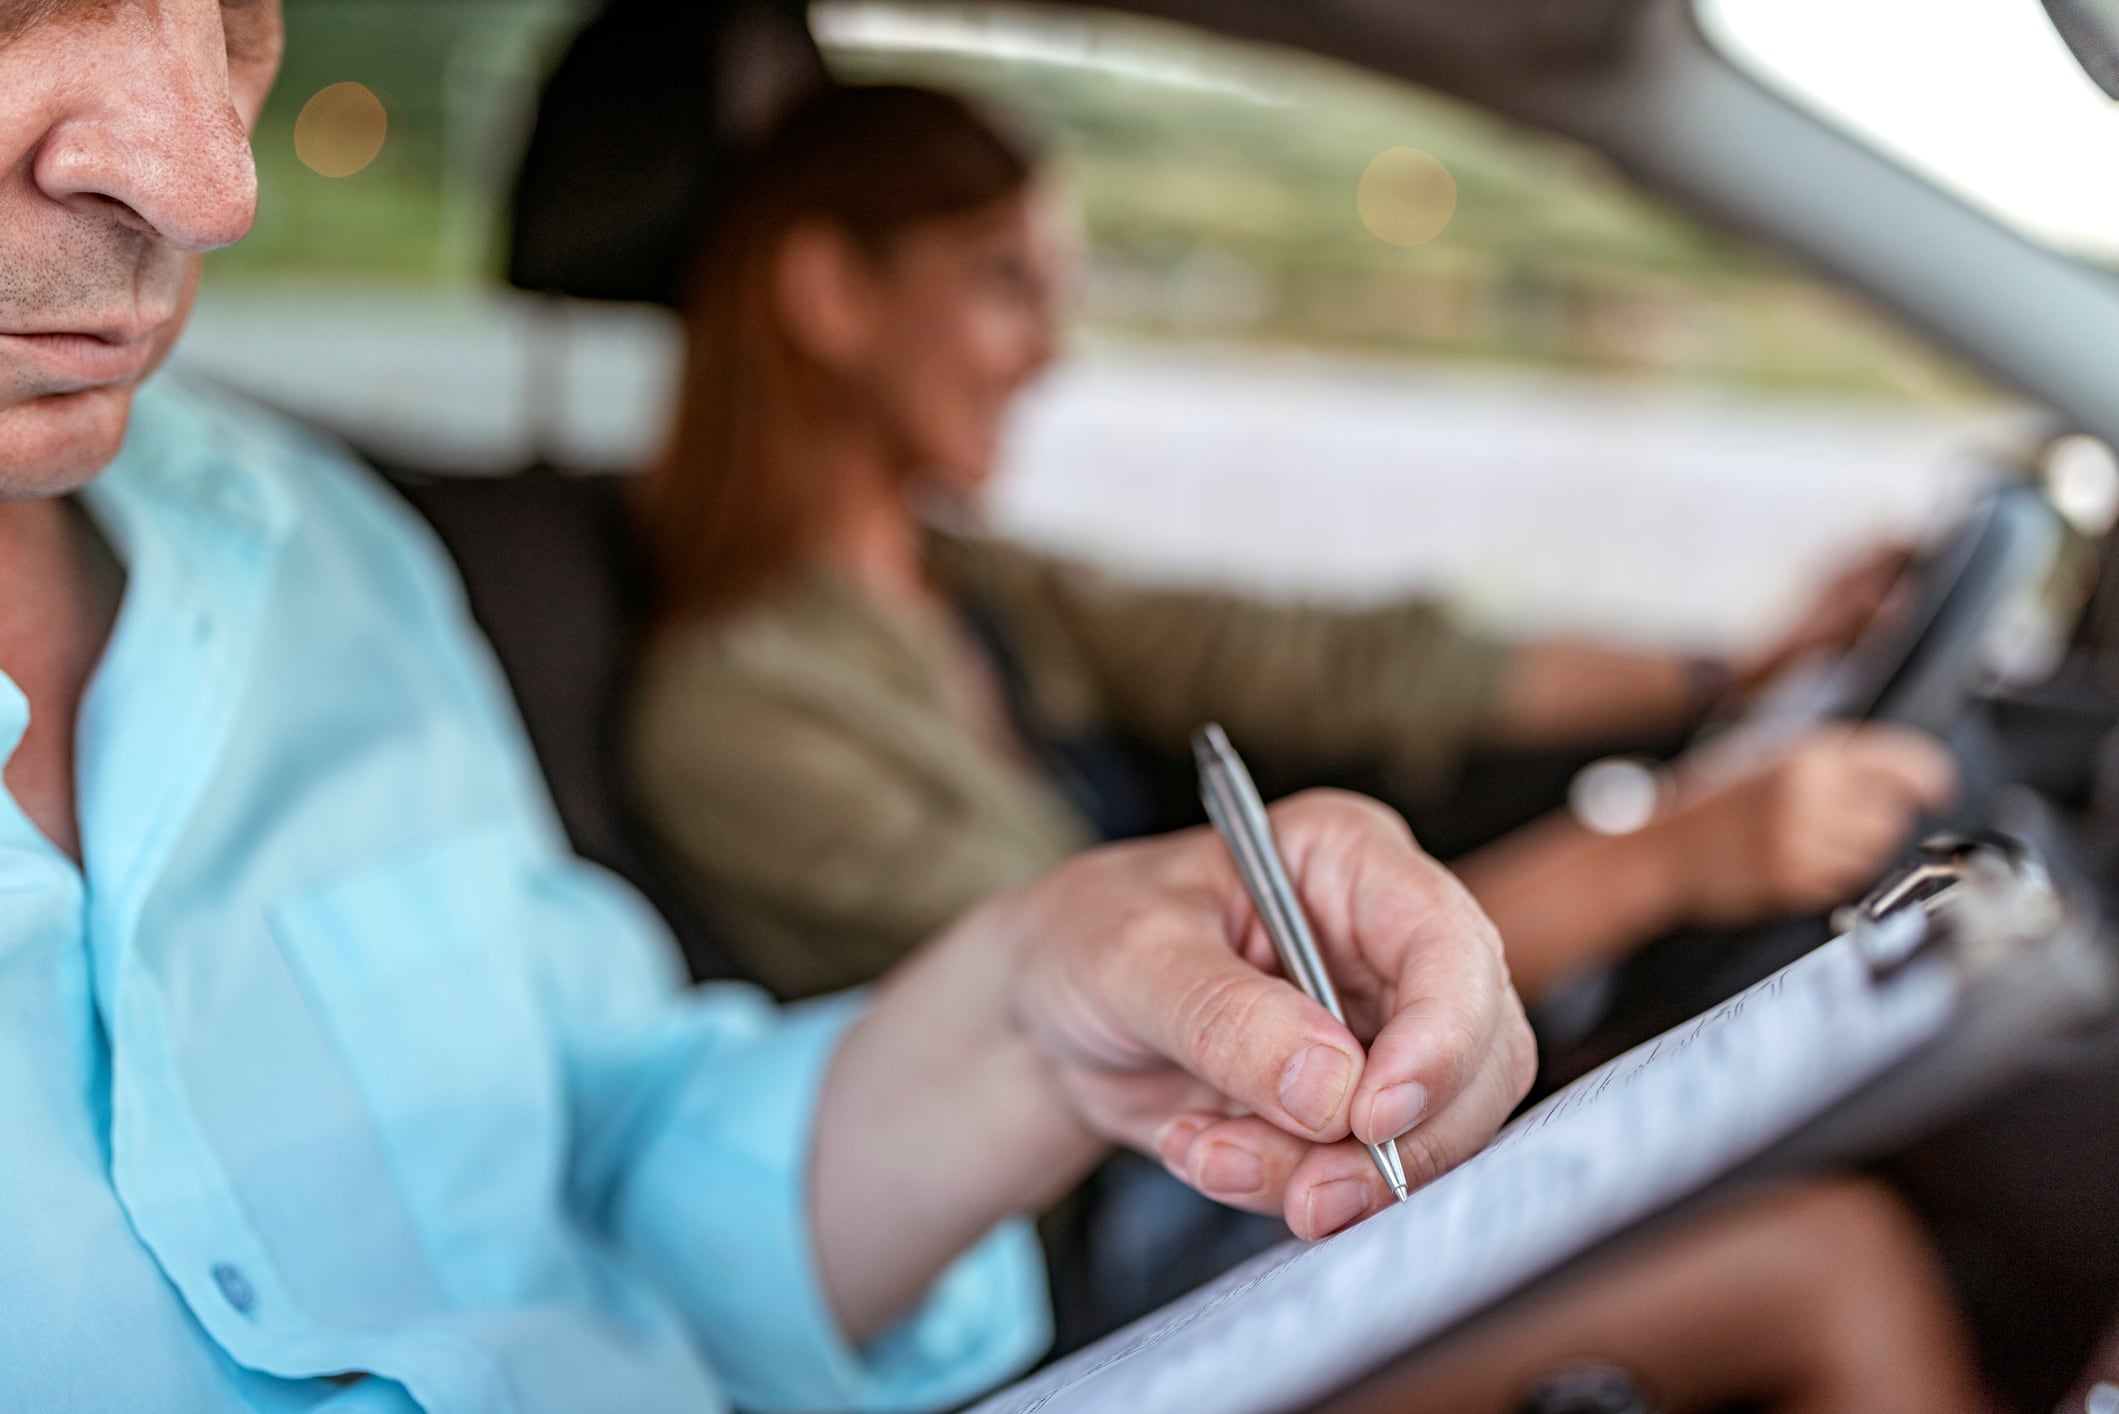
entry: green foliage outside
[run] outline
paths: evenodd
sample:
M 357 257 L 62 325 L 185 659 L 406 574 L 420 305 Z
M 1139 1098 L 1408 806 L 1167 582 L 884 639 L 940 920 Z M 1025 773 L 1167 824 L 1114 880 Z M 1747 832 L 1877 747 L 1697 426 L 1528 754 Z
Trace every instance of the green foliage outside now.
M 831 50 L 834 67 L 849 78 L 906 78 L 966 89 L 1004 104 L 1049 139 L 1087 237 L 1080 315 L 1089 326 L 1132 336 L 1274 344 L 1512 364 L 1929 400 L 1974 397 L 1978 384 L 1859 305 L 1752 247 L 1716 235 L 1633 189 L 1594 154 L 1338 64 L 1211 41 L 1164 26 L 1104 16 L 1092 22 L 1095 46 L 1205 78 L 1179 84 L 1086 66 L 905 47 Z M 562 45 L 574 11 L 564 0 L 292 0 L 288 68 L 256 140 L 264 191 L 257 235 L 217 260 L 215 278 L 358 277 L 461 285 L 494 278 L 509 163 L 541 73 Z M 1354 194 L 1368 161 L 1390 146 L 1418 147 L 1440 159 L 1457 182 L 1456 214 L 1440 236 L 1415 248 L 1387 245 L 1362 225 Z M 392 137 L 374 166 L 347 179 L 319 178 L 295 159 L 292 132 L 301 104 L 327 83 L 366 82 L 389 106 Z M 1031 20 L 1082 31 L 1080 13 L 1037 21 Z M 990 10 L 955 12 L 974 24 Z
M 465 284 L 496 277 L 503 260 L 501 225 L 511 161 L 544 71 L 562 49 L 578 8 L 564 0 L 287 0 L 287 60 L 253 139 L 261 182 L 257 227 L 241 245 L 212 257 L 211 277 L 222 282 L 287 276 Z M 293 130 L 302 107 L 319 89 L 344 81 L 362 82 L 382 99 L 390 118 L 389 137 L 374 164 L 349 177 L 330 179 L 310 171 L 297 158 Z

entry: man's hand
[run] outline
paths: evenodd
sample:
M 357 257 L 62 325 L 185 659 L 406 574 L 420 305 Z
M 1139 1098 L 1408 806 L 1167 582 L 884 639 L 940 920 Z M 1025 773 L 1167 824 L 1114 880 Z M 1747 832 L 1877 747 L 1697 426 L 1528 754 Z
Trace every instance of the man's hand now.
M 1154 1155 L 1212 1197 L 1259 1212 L 1282 1212 L 1297 1235 L 1317 1238 L 1383 1206 L 1389 1194 L 1360 1141 L 1398 1139 L 1409 1180 L 1425 1183 L 1484 1145 L 1530 1084 L 1534 1047 L 1492 927 L 1457 880 L 1421 852 L 1398 817 L 1361 797 L 1319 792 L 1274 808 L 1274 831 L 1350 1019 L 1345 1027 L 1283 978 L 1223 844 L 1207 830 L 1095 851 L 979 909 L 889 977 L 833 1058 L 819 1111 L 809 1200 L 824 1282 L 846 1331 L 861 1340 L 896 1319 L 954 1257 L 1005 1215 L 1037 1211 L 1068 1192 L 1115 1140 Z
M 1409 1181 L 1419 1186 L 1481 1148 L 1527 1089 L 1534 1069 L 1534 1045 L 1507 973 L 1498 935 L 1457 880 L 1419 851 L 1401 819 L 1361 797 L 1316 792 L 1274 809 L 1274 828 L 1347 1012 L 1351 1031 L 1279 975 L 1272 948 L 1221 842 L 1204 831 L 1084 857 L 1019 898 L 1012 927 L 1031 931 L 1014 1008 L 1081 1121 L 1095 1132 L 1158 1157 L 1177 1175 L 1214 1198 L 1258 1212 L 1280 1212 L 1298 1236 L 1321 1237 L 1387 1204 L 1391 1195 L 1362 1145 L 1399 1139 Z

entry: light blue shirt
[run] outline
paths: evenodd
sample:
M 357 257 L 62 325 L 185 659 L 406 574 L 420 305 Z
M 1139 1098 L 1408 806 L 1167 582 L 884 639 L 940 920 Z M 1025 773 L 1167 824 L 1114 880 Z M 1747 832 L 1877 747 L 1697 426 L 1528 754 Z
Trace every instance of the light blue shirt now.
M 805 1216 L 808 1141 L 823 1072 L 851 1006 L 842 1000 L 784 1013 L 747 988 L 684 989 L 660 924 L 629 891 L 569 856 L 496 670 L 469 626 L 453 576 L 421 525 L 339 454 L 257 414 L 162 388 L 142 392 L 124 452 L 85 499 L 128 571 L 119 623 L 81 711 L 77 767 L 85 868 L 77 871 L 0 792 L 0 1408 L 29 1410 L 515 1413 L 924 1406 L 957 1402 L 1022 1366 L 1047 1339 L 1042 1275 L 1027 1227 L 1007 1224 L 942 1278 L 921 1310 L 864 1352 L 848 1348 L 822 1295 Z M 0 759 L 12 753 L 28 720 L 23 695 L 0 676 Z

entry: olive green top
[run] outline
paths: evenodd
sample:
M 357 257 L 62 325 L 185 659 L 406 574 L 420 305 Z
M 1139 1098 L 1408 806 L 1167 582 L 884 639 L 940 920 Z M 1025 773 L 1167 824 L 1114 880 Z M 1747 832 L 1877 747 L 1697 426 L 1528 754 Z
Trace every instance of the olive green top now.
M 1090 824 L 1035 765 L 981 741 L 952 695 L 945 646 L 841 577 L 822 571 L 732 616 L 663 631 L 646 655 L 630 707 L 625 754 L 636 800 L 753 973 L 786 996 L 807 995 L 872 979 L 975 902 L 1039 874 L 1094 840 Z M 1483 723 L 1497 690 L 1502 647 L 1457 628 L 1437 605 L 1414 602 L 1358 611 L 1269 604 L 1224 594 L 1127 588 L 1096 572 L 1001 542 L 936 536 L 931 561 L 944 588 L 976 598 L 997 618 L 1044 719 L 1066 733 L 1107 732 L 1180 753 L 1200 721 L 1219 719 L 1242 749 L 1287 760 L 1374 759 L 1417 777 L 1447 769 Z

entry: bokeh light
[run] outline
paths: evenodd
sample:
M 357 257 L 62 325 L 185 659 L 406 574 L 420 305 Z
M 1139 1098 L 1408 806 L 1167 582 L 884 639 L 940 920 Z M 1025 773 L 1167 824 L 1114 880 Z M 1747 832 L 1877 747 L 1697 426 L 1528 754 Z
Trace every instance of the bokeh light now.
M 387 136 L 388 118 L 384 106 L 372 91 L 357 82 L 341 82 L 324 87 L 307 101 L 295 122 L 294 139 L 296 154 L 305 165 L 322 176 L 336 178 L 350 176 L 369 166 L 381 152 Z
M 1611 757 L 1592 763 L 1578 773 L 1570 785 L 1569 807 L 1579 823 L 1594 833 L 1617 836 L 1633 833 L 1652 822 L 1665 798 L 1665 777 L 1652 761 L 1630 757 Z
M 2119 519 L 2119 457 L 2103 440 L 2083 433 L 2058 438 L 2046 449 L 2042 468 L 2051 500 L 2079 533 L 2092 538 L 2104 535 Z
M 1417 246 L 1435 238 L 1449 225 L 1457 206 L 1457 186 L 1443 162 L 1425 151 L 1407 147 L 1392 147 L 1374 157 L 1364 171 L 1357 190 L 1357 204 L 1363 224 L 1373 235 L 1389 244 L 1406 247 Z

